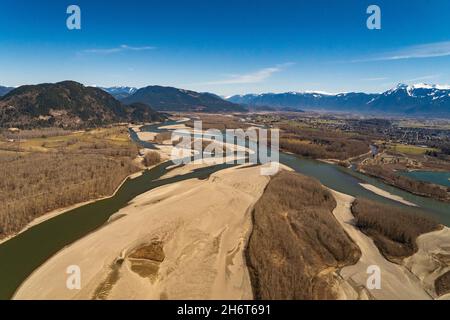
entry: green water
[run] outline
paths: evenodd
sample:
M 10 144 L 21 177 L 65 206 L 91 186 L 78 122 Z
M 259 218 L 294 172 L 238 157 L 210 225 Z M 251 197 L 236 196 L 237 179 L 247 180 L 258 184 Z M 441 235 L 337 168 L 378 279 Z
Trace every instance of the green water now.
M 375 178 L 369 177 L 349 169 L 313 160 L 300 158 L 293 155 L 285 154 L 280 154 L 280 162 L 292 168 L 298 172 L 318 179 L 323 185 L 340 192 L 356 197 L 363 197 L 380 202 L 403 207 L 413 211 L 413 208 L 395 201 L 380 196 L 360 186 L 359 183 L 368 183 L 373 185 L 392 194 L 400 196 L 406 200 L 417 205 L 427 214 L 433 217 L 438 221 L 446 226 L 450 226 L 450 204 L 434 200 L 429 198 L 417 196 L 402 190 L 386 184 Z
M 220 165 L 212 167 L 199 169 L 191 173 L 162 180 L 158 180 L 172 163 L 168 162 L 147 171 L 141 176 L 132 180 L 127 180 L 112 198 L 97 201 L 72 210 L 41 223 L 27 230 L 6 242 L 0 245 L 0 299 L 10 299 L 19 286 L 32 272 L 60 250 L 105 224 L 110 216 L 128 204 L 130 200 L 143 193 L 160 186 L 192 178 L 205 178 L 216 171 L 224 169 L 233 165 Z M 407 200 L 417 204 L 445 225 L 450 226 L 450 205 L 448 204 L 413 195 L 393 187 L 384 184 L 377 180 L 341 167 L 307 159 L 303 159 L 287 154 L 280 154 L 280 162 L 291 167 L 298 172 L 316 178 L 323 184 L 335 190 L 357 197 L 364 197 L 380 202 L 403 206 L 397 202 L 379 196 L 361 187 L 359 183 L 365 181 L 393 194 L 401 196 Z M 137 136 L 132 134 L 132 138 L 142 146 L 149 147 L 154 145 L 140 141 Z M 156 126 L 150 126 L 146 129 L 153 132 Z
M 450 188 L 450 172 L 446 172 L 426 171 L 414 171 L 408 172 L 404 171 L 398 173 L 402 175 L 419 181 L 421 181 L 428 182 L 444 186 Z
M 24 280 L 37 268 L 57 252 L 72 243 L 105 224 L 110 216 L 125 206 L 131 200 L 140 194 L 160 186 L 194 178 L 204 179 L 213 173 L 231 166 L 232 165 L 220 165 L 199 169 L 184 175 L 158 180 L 163 174 L 167 172 L 166 168 L 173 163 L 167 162 L 147 171 L 141 176 L 131 180 L 127 180 L 113 197 L 82 206 L 50 219 L 30 228 L 4 243 L 0 245 L 0 299 L 9 299 Z

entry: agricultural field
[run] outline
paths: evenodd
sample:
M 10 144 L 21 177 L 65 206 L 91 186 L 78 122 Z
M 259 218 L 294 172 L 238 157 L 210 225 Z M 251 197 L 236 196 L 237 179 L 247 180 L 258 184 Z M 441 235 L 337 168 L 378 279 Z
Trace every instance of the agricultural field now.
M 409 155 L 423 155 L 428 153 L 426 152 L 439 152 L 440 150 L 436 148 L 427 147 L 425 146 L 408 145 L 402 144 L 395 143 L 387 145 L 387 149 L 390 151 L 397 153 L 401 153 Z

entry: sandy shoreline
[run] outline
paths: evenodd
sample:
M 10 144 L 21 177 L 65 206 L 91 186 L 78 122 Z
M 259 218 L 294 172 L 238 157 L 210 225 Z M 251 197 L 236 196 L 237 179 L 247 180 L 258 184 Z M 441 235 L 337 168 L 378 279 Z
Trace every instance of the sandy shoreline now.
M 408 201 L 401 197 L 396 195 L 394 195 L 386 191 L 374 186 L 370 184 L 359 183 L 362 187 L 376 194 L 389 199 L 402 203 L 409 206 L 418 207 L 417 205 L 413 203 Z
M 16 293 L 13 299 L 92 299 L 100 287 L 108 288 L 102 297 L 108 299 L 253 299 L 252 290 L 244 255 L 244 251 L 252 228 L 251 213 L 254 203 L 260 198 L 270 177 L 261 176 L 259 166 L 242 166 L 226 169 L 215 173 L 206 180 L 192 179 L 154 189 L 138 196 L 116 214 L 121 219 L 113 219 L 101 228 L 60 251 L 40 267 L 24 282 Z M 385 259 L 371 239 L 354 226 L 351 208 L 354 198 L 348 195 L 330 190 L 338 203 L 333 214 L 346 232 L 361 250 L 362 255 L 358 263 L 338 270 L 339 280 L 335 287 L 339 299 L 376 299 L 423 300 L 437 298 L 433 292 L 433 284 L 438 275 L 450 270 L 450 265 L 443 269 L 438 263 L 430 264 L 430 259 L 439 253 L 446 255 L 450 252 L 450 245 L 442 248 L 442 243 L 450 243 L 450 232 L 448 228 L 420 236 L 418 240 L 419 251 L 399 265 Z M 151 276 L 140 275 L 129 256 L 134 249 L 153 241 L 162 242 L 165 258 Z M 64 270 L 73 263 L 81 267 L 83 288 L 79 291 L 68 290 L 65 285 L 67 275 Z M 370 290 L 366 287 L 367 267 L 376 264 L 382 271 L 382 288 Z M 117 278 L 109 284 L 114 263 L 119 260 L 123 261 L 120 265 Z M 193 170 L 188 166 L 173 169 L 176 175 L 188 170 Z M 448 295 L 440 298 L 448 299 Z
M 98 201 L 106 199 L 113 197 L 122 186 L 128 179 L 133 179 L 138 177 L 143 174 L 144 171 L 154 168 L 156 166 L 152 166 L 131 174 L 124 178 L 120 184 L 111 195 L 106 196 L 71 205 L 63 208 L 59 208 L 46 213 L 34 219 L 30 222 L 23 228 L 19 231 L 7 237 L 0 240 L 0 244 L 4 243 L 27 230 L 30 228 L 55 217 L 82 206 Z M 145 132 L 140 132 L 139 128 L 144 125 L 131 125 L 128 127 L 138 134 L 145 134 Z M 163 162 L 168 159 L 170 155 L 165 154 L 161 152 Z M 134 161 L 139 165 L 142 159 L 143 158 L 138 156 Z
M 133 179 L 143 174 L 144 170 L 142 170 L 131 174 L 126 177 L 115 190 L 113 194 L 79 203 L 71 205 L 66 207 L 53 210 L 42 215 L 34 219 L 26 225 L 26 226 L 16 233 L 5 238 L 0 240 L 0 245 L 4 243 L 22 233 L 26 231 L 30 228 L 46 221 L 60 215 L 70 211 L 88 204 L 96 202 L 102 200 L 114 197 L 118 191 L 122 186 L 128 179 Z
M 108 223 L 58 252 L 30 275 L 14 295 L 14 299 L 90 299 L 98 297 L 99 287 L 104 299 L 253 299 L 252 290 L 244 255 L 249 235 L 252 229 L 251 210 L 262 194 L 270 178 L 260 174 L 261 166 L 249 166 L 245 165 L 218 171 L 205 180 L 192 179 L 160 187 L 139 195 L 110 218 Z M 441 243 L 450 243 L 450 232 L 448 228 L 420 236 L 418 240 L 419 251 L 399 265 L 385 259 L 371 239 L 354 226 L 351 208 L 354 198 L 330 189 L 337 203 L 333 214 L 345 231 L 361 250 L 361 257 L 357 264 L 338 270 L 339 280 L 336 287 L 339 299 L 377 299 L 422 300 L 437 298 L 433 294 L 433 283 L 437 276 L 449 270 L 449 266 L 443 268 L 437 263 L 429 263 L 436 254 L 449 254 L 450 246 L 443 248 Z M 151 262 L 151 267 L 144 261 L 138 263 L 129 256 L 137 248 L 155 241 L 162 244 L 165 257 L 162 262 Z M 70 265 L 80 266 L 82 274 L 82 287 L 79 291 L 66 289 L 66 268 Z M 382 271 L 382 289 L 369 290 L 366 286 L 367 267 L 376 264 Z M 362 187 L 383 197 L 412 206 L 417 205 L 369 184 L 360 183 Z M 211 161 L 204 163 L 192 163 L 169 171 L 163 178 L 187 173 L 197 168 L 215 164 Z M 169 157 L 172 145 L 158 145 L 158 152 L 164 157 Z M 184 123 L 165 127 L 171 130 L 185 128 Z M 141 139 L 140 133 L 138 128 L 133 128 Z M 291 170 L 281 164 L 280 169 Z
M 337 206 L 333 213 L 336 218 L 353 241 L 360 247 L 362 255 L 358 263 L 352 266 L 346 266 L 340 270 L 340 274 L 345 283 L 341 284 L 340 295 L 340 299 L 376 299 L 387 300 L 391 299 L 398 300 L 426 300 L 431 299 L 430 295 L 422 288 L 422 285 L 416 277 L 404 267 L 390 262 L 384 258 L 370 238 L 363 233 L 352 224 L 353 216 L 351 212 L 351 205 L 354 200 L 353 197 L 334 191 L 332 192 L 337 202 Z M 375 265 L 379 267 L 381 271 L 381 289 L 375 289 L 371 290 L 367 289 L 366 284 L 368 278 L 367 269 L 370 265 Z
M 248 166 L 222 170 L 214 174 L 207 181 L 194 179 L 158 188 L 137 197 L 129 205 L 118 212 L 122 217 L 83 238 L 62 250 L 41 266 L 24 282 L 15 295 L 15 299 L 90 299 L 97 288 L 108 276 L 111 264 L 119 258 L 124 256 L 125 260 L 120 270 L 120 276 L 107 295 L 108 299 L 252 299 L 252 291 L 243 253 L 251 227 L 251 209 L 253 205 L 262 194 L 270 178 L 260 175 L 260 168 Z M 159 265 L 156 280 L 152 281 L 137 274 L 127 258 L 128 253 L 136 247 L 156 239 L 164 244 L 165 260 Z M 73 264 L 79 265 L 82 272 L 84 285 L 80 291 L 71 291 L 66 288 L 66 267 Z

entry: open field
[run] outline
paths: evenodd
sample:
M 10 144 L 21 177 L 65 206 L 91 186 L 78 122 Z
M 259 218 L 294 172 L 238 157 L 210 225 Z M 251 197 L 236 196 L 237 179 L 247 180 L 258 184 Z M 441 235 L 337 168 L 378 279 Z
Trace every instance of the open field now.
M 428 152 L 439 152 L 440 150 L 436 148 L 432 148 L 428 147 L 411 145 L 397 144 L 389 144 L 387 147 L 388 150 L 398 153 L 403 153 L 409 155 L 423 155 L 427 153 Z

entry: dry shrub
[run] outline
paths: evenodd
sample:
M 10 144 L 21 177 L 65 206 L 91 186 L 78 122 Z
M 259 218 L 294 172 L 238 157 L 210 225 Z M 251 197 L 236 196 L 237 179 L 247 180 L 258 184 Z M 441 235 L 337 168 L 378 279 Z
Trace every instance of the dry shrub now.
M 204 151 L 208 148 L 208 150 L 212 150 L 213 152 L 214 153 L 221 150 L 222 154 L 226 156 L 227 149 L 226 145 L 215 141 L 214 139 L 210 140 L 200 139 L 196 139 L 191 142 L 191 146 L 192 150 L 196 150 L 196 143 L 201 142 L 201 150 Z
M 253 215 L 253 230 L 249 240 L 246 256 L 255 299 L 332 299 L 336 298 L 332 287 L 336 280 L 332 271 L 343 266 L 356 263 L 360 256 L 359 248 L 353 243 L 335 218 L 332 212 L 336 205 L 334 197 L 315 180 L 296 173 L 280 171 L 269 183 L 263 195 L 255 205 Z
M 250 126 L 249 125 L 241 121 L 238 117 L 227 115 L 213 114 L 215 115 L 203 114 L 199 114 L 195 121 L 203 121 L 202 122 L 202 129 L 205 130 L 213 129 L 217 129 L 221 131 L 228 129 L 246 128 Z M 194 127 L 194 121 L 191 120 L 185 123 L 189 127 Z
M 158 144 L 162 144 L 165 142 L 163 141 L 171 140 L 172 134 L 172 132 L 162 132 L 157 134 L 154 139 L 154 142 Z
M 418 195 L 430 197 L 438 199 L 443 201 L 450 200 L 450 195 L 449 191 L 445 187 L 426 182 L 415 180 L 411 178 L 399 175 L 394 172 L 390 170 L 386 169 L 379 165 L 366 165 L 361 167 L 366 174 L 377 177 L 382 179 L 389 184 L 393 185 L 397 187 Z
M 148 167 L 151 166 L 155 165 L 161 162 L 161 158 L 159 153 L 155 151 L 148 151 L 144 156 L 143 161 L 144 165 Z
M 65 143 L 48 152 L 18 153 L 1 153 L 0 158 L 0 238 L 13 234 L 21 229 L 34 219 L 49 211 L 105 196 L 111 195 L 124 179 L 130 174 L 139 170 L 132 161 L 137 152 L 136 146 L 129 141 L 124 143 L 114 143 L 93 137 L 93 141 L 88 140 L 81 142 L 69 141 L 70 149 Z
M 284 150 L 306 157 L 318 159 L 334 159 L 345 160 L 368 152 L 370 141 L 366 138 L 353 134 L 346 133 L 339 131 L 333 131 L 322 129 L 305 128 L 289 124 L 281 124 L 282 134 L 280 138 L 280 147 Z
M 417 251 L 416 239 L 419 235 L 433 231 L 438 230 L 440 227 L 438 223 L 429 217 L 423 216 L 421 212 L 410 209 L 408 211 L 402 208 L 379 203 L 365 199 L 357 199 L 352 206 L 352 212 L 355 217 L 355 225 L 374 240 L 375 244 L 383 255 L 390 260 L 398 262 L 402 258 L 410 256 Z
M 7 130 L 3 130 L 2 134 L 5 138 L 10 139 L 18 140 L 19 139 L 23 140 L 24 139 L 42 138 L 68 135 L 72 134 L 72 131 L 59 128 L 39 128 L 41 129 L 21 130 L 18 132 L 11 132 Z
M 435 290 L 437 295 L 440 296 L 445 294 L 450 293 L 450 270 L 439 277 L 435 280 Z
M 153 241 L 153 242 L 138 248 L 133 251 L 129 256 L 129 258 L 140 259 L 152 260 L 155 261 L 160 262 L 164 261 L 165 257 L 163 246 L 162 242 L 158 241 Z

